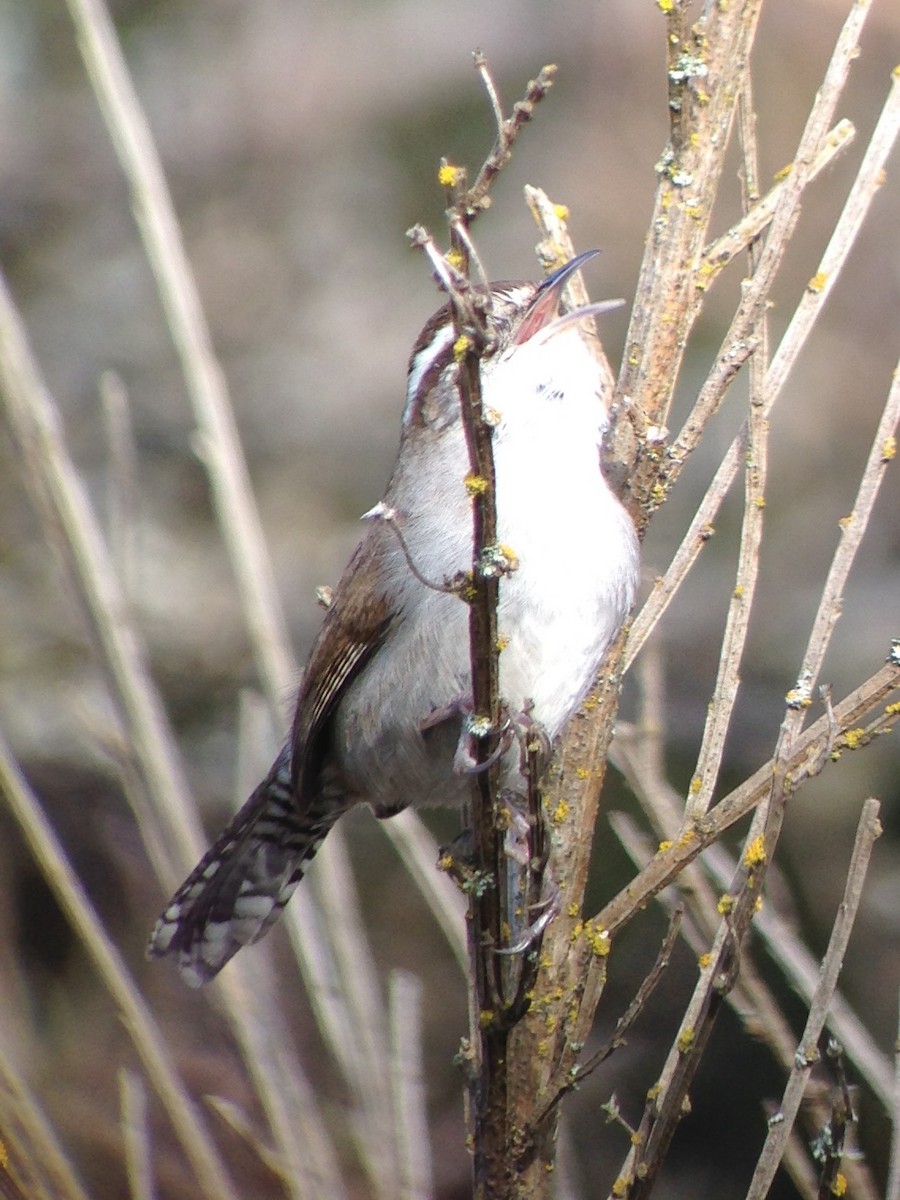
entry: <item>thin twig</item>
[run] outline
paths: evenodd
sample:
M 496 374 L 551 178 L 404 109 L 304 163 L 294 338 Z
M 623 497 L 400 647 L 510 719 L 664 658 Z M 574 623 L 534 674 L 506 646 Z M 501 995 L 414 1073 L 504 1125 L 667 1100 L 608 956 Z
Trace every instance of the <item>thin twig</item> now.
M 843 897 L 822 964 L 819 984 L 813 998 L 805 1028 L 799 1043 L 793 1071 L 788 1081 L 779 1111 L 780 1121 L 772 1122 L 747 1194 L 747 1200 L 763 1200 L 767 1196 L 782 1155 L 787 1136 L 793 1126 L 811 1069 L 819 1057 L 817 1046 L 827 1019 L 829 1006 L 841 968 L 861 896 L 863 883 L 874 843 L 881 831 L 878 802 L 871 799 L 865 802 L 859 824 Z
M 771 785 L 774 760 L 770 760 L 713 807 L 703 822 L 670 846 L 660 850 L 649 864 L 597 914 L 593 923 L 613 936 L 659 891 L 677 877 L 685 865 L 693 860 L 708 846 L 719 840 L 724 832 L 758 805 L 768 793 Z M 790 760 L 784 765 L 795 789 L 805 779 L 819 773 L 830 760 L 829 754 L 840 749 L 843 735 L 858 728 L 867 714 L 886 702 L 900 687 L 900 660 L 898 656 L 858 687 L 828 714 L 806 729 L 796 742 Z M 896 724 L 896 712 L 885 708 L 869 723 L 861 737 L 872 737 Z M 591 961 L 586 947 L 581 953 L 585 965 Z M 839 729 L 835 737 L 834 721 Z
M 699 263 L 728 146 L 735 101 L 745 73 L 761 7 L 760 0 L 736 5 L 710 5 L 688 30 L 678 3 L 668 7 L 670 141 L 657 165 L 659 180 L 616 393 L 637 402 L 648 421 L 663 426 L 687 340 L 702 298 L 695 288 L 694 271 Z M 649 478 L 637 494 L 650 494 Z
M 762 980 L 745 948 L 735 986 L 726 995 L 727 1002 L 752 1037 L 766 1044 L 785 1073 L 792 1069 L 797 1039 L 767 984 Z M 755 917 L 754 926 L 771 958 L 780 965 L 800 997 L 808 1004 L 818 981 L 819 965 L 783 919 L 779 918 L 769 896 L 763 910 Z M 883 1055 L 839 991 L 834 992 L 827 1026 L 838 1038 L 847 1032 L 853 1044 L 847 1052 L 877 1096 L 882 1096 L 882 1079 L 889 1071 Z M 691 878 L 686 890 L 681 877 L 678 888 L 666 888 L 655 898 L 669 914 L 680 897 L 691 906 L 681 926 L 682 935 L 701 960 L 707 953 L 716 929 L 710 915 L 715 913 L 715 900 L 707 883 Z M 648 840 L 625 813 L 610 813 L 610 825 L 637 866 L 648 858 Z M 811 1081 L 801 1113 L 810 1132 L 820 1130 L 831 1115 L 830 1089 L 823 1083 Z M 719 893 L 728 889 L 736 868 L 721 845 L 709 847 L 696 867 L 703 866 L 719 884 Z M 851 1193 L 863 1200 L 876 1200 L 879 1194 L 864 1163 L 851 1160 L 844 1166 Z M 800 1159 L 788 1166 L 802 1193 L 814 1198 L 818 1191 L 804 1152 Z M 713 861 L 718 862 L 715 872 L 709 870 Z
M 885 163 L 900 130 L 900 79 L 895 72 L 892 76 L 890 90 L 863 159 L 827 247 L 772 360 L 766 379 L 766 407 L 764 415 L 768 417 L 801 350 L 806 343 L 824 303 L 844 265 L 870 205 L 882 182 Z M 681 585 L 714 530 L 716 515 L 742 463 L 747 433 L 745 427 L 736 435 L 724 457 L 664 577 L 656 582 L 650 595 L 631 626 L 626 655 L 627 669 Z
M 755 348 L 754 334 L 764 313 L 771 288 L 792 234 L 799 219 L 803 194 L 812 177 L 813 166 L 828 136 L 828 126 L 858 50 L 859 38 L 872 1 L 866 0 L 851 8 L 841 30 L 822 82 L 805 125 L 790 174 L 784 179 L 784 189 L 777 202 L 766 238 L 750 277 L 743 286 L 740 300 L 713 367 L 683 428 L 669 451 L 669 462 L 665 475 L 667 487 L 674 481 L 707 422 L 717 409 L 735 373 Z
M 785 185 L 785 180 L 790 168 L 786 168 L 785 177 L 778 180 L 767 193 L 756 201 L 735 225 L 708 245 L 703 251 L 697 286 L 707 291 L 723 270 L 738 254 L 745 250 L 770 224 Z M 828 133 L 825 144 L 815 159 L 810 170 L 810 181 L 819 176 L 834 160 L 837 156 L 851 145 L 856 135 L 856 129 L 850 120 L 842 119 Z
M 757 584 L 762 537 L 767 467 L 768 423 L 763 416 L 765 405 L 765 373 L 768 362 L 768 341 L 766 313 L 762 310 L 753 334 L 757 349 L 750 362 L 750 389 L 747 442 L 744 473 L 744 501 L 736 580 L 728 607 L 716 680 L 709 705 L 700 749 L 685 808 L 685 823 L 697 822 L 706 812 L 712 801 L 720 770 L 725 743 L 738 693 L 741 663 Z M 738 108 L 739 139 L 743 153 L 745 208 L 756 197 L 758 171 L 754 108 L 749 74 L 744 80 Z M 755 270 L 759 256 L 759 246 L 749 248 L 750 270 Z

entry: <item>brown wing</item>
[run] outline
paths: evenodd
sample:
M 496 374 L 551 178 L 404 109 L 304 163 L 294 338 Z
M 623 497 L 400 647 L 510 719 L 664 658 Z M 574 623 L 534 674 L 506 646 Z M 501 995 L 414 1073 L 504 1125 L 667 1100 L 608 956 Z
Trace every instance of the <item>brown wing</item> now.
M 326 744 L 329 720 L 343 692 L 382 644 L 389 630 L 402 616 L 390 602 L 384 582 L 383 568 L 385 548 L 383 527 L 373 527 L 369 535 L 358 547 L 346 569 L 312 650 L 299 690 L 292 732 L 292 761 L 294 794 L 302 797 L 304 779 L 316 773 Z

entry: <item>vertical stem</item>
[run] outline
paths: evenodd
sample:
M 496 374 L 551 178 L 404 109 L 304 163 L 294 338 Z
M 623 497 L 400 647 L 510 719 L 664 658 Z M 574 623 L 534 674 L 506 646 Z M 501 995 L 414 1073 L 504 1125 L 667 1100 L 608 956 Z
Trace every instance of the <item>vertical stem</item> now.
M 507 1049 L 508 1027 L 501 1014 L 502 998 L 495 948 L 502 942 L 503 838 L 497 826 L 495 802 L 499 792 L 499 769 L 496 765 L 473 775 L 471 814 L 479 881 L 471 896 L 469 928 L 473 991 L 470 1010 L 470 1031 L 473 1066 L 470 1107 L 475 1197 L 500 1197 L 507 1162 Z M 486 724 L 487 736 L 472 737 L 474 756 L 479 765 L 485 762 L 494 746 L 500 718 L 499 667 L 497 612 L 500 580 L 481 571 L 484 549 L 497 541 L 496 481 L 490 427 L 483 417 L 480 364 L 487 340 L 479 300 L 470 289 L 451 297 L 458 355 L 460 402 L 469 455 L 473 532 L 469 623 L 473 718 Z M 451 225 L 451 249 L 467 278 L 469 265 L 467 234 Z

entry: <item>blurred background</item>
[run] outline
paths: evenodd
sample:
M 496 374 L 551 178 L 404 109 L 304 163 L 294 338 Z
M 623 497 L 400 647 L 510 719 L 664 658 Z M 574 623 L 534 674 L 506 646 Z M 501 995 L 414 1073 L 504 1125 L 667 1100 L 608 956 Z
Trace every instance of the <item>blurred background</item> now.
M 408 248 L 404 230 L 421 220 L 441 237 L 442 199 L 436 176 L 441 155 L 476 169 L 493 141 L 492 119 L 470 57 L 484 49 L 508 109 L 543 63 L 558 63 L 558 82 L 520 144 L 475 232 L 493 278 L 534 277 L 536 231 L 520 195 L 527 182 L 569 207 L 576 248 L 603 248 L 587 279 L 595 298 L 632 295 L 667 131 L 664 20 L 651 0 L 493 0 L 491 4 L 426 0 L 118 0 L 111 7 L 162 158 L 233 401 L 297 654 L 302 659 L 319 623 L 315 586 L 335 582 L 359 534 L 358 516 L 379 498 L 396 452 L 407 351 L 439 299 L 422 258 Z M 220 827 L 236 800 L 236 731 L 240 690 L 258 686 L 230 570 L 213 518 L 204 470 L 192 449 L 192 414 L 114 154 L 87 81 L 63 0 L 1 1 L 0 21 L 0 255 L 51 389 L 64 412 L 68 440 L 101 514 L 108 513 L 108 462 L 98 382 L 113 369 L 129 394 L 140 465 L 131 598 L 209 830 Z M 93 897 L 170 1031 L 188 1079 L 199 1095 L 241 1088 L 235 1054 L 209 1008 L 183 988 L 167 965 L 142 963 L 143 940 L 162 902 L 110 763 L 90 732 L 109 711 L 84 625 L 39 530 L 4 430 L 0 425 L 0 721 Z M 838 533 L 838 518 L 847 515 L 897 357 L 900 304 L 900 206 L 890 173 L 845 272 L 775 412 L 760 589 L 723 781 L 736 783 L 769 757 Z M 4 1014 L 21 1048 L 21 1062 L 98 1199 L 123 1195 L 114 1072 L 133 1052 L 4 811 L 0 809 L 0 955 Z M 821 952 L 833 919 L 862 798 L 879 796 L 885 825 L 842 985 L 887 1054 L 895 1038 L 900 936 L 900 758 L 896 736 L 830 769 L 793 800 L 780 859 L 794 918 L 815 952 Z M 463 980 L 375 822 L 363 814 L 351 821 L 352 844 L 379 962 L 413 969 L 425 980 L 431 1113 L 440 1200 L 468 1194 L 460 1083 L 449 1063 L 466 1025 Z M 765 1130 L 761 1102 L 782 1090 L 768 1056 L 724 1013 L 658 1195 L 742 1195 Z M 667 675 L 667 759 L 672 783 L 684 790 L 693 771 L 733 579 L 740 508 L 737 496 L 657 636 Z M 763 184 L 790 161 L 847 6 L 846 0 L 770 0 L 759 30 L 753 70 Z M 857 123 L 857 142 L 810 188 L 802 222 L 777 284 L 773 345 L 817 264 L 900 57 L 900 9 L 876 2 L 839 115 Z M 685 950 L 626 1048 L 574 1098 L 574 1175 L 583 1195 L 604 1195 L 627 1148 L 621 1131 L 604 1124 L 598 1107 L 613 1089 L 635 1122 L 697 972 Z M 900 484 L 890 473 L 852 579 L 825 672 L 837 699 L 878 669 L 898 631 Z M 646 581 L 663 571 L 743 413 L 739 384 L 646 539 Z M 743 267 L 734 263 L 698 325 L 678 391 L 674 433 L 715 354 Z M 662 920 L 650 911 L 621 941 L 600 1021 L 607 1033 L 651 963 Z M 302 995 L 288 996 L 294 1032 L 328 1106 L 341 1107 Z M 592 902 L 611 897 L 632 869 L 604 824 L 599 834 Z M 881 1171 L 888 1127 L 883 1112 L 863 1094 L 861 1142 Z M 191 1194 L 188 1176 L 156 1113 L 166 1198 Z M 626 310 L 603 317 L 604 343 L 617 366 L 627 322 Z M 735 155 L 712 233 L 738 214 Z M 277 1194 L 247 1158 L 247 1195 Z M 633 805 L 616 778 L 609 778 L 607 808 Z M 428 818 L 442 839 L 456 831 L 452 813 Z M 630 684 L 622 714 L 635 711 Z

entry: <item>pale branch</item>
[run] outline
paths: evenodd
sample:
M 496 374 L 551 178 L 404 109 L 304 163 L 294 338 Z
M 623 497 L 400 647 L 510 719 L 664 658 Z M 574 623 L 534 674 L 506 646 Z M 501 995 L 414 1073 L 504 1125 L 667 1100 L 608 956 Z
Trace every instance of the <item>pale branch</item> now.
M 780 1120 L 769 1123 L 769 1131 L 747 1194 L 747 1200 L 765 1200 L 782 1156 L 784 1144 L 795 1120 L 812 1067 L 819 1059 L 818 1043 L 827 1018 L 832 995 L 835 989 L 860 901 L 864 879 L 874 844 L 881 831 L 878 801 L 869 799 L 863 807 L 843 896 L 822 965 L 819 983 L 813 998 L 805 1028 L 799 1043 L 794 1067 L 786 1087 L 779 1112 Z
M 24 325 L 0 276 L 0 379 L 11 430 L 19 446 L 19 459 L 29 467 L 24 478 L 34 494 L 49 542 L 58 546 L 75 595 L 80 598 L 98 647 L 123 725 L 122 747 L 127 746 L 134 761 L 124 759 L 126 790 L 149 853 L 157 853 L 153 864 L 166 890 L 175 885 L 193 859 L 200 857 L 204 843 L 169 725 L 89 500 L 62 438 L 62 420 L 41 376 L 26 339 Z M 274 1085 L 277 1073 L 261 1071 L 258 1076 L 261 1102 L 283 1132 L 287 1130 L 282 1089 Z M 235 971 L 222 986 L 227 1011 L 240 1044 L 248 1045 L 248 1009 L 235 1002 Z M 251 1073 L 262 1058 L 256 1053 L 247 1063 Z M 126 993 L 131 983 L 121 980 L 119 989 Z M 137 790 L 128 781 L 141 779 Z M 196 1151 L 201 1162 L 205 1150 Z
M 833 630 L 842 612 L 842 598 L 855 557 L 867 528 L 886 471 L 896 458 L 896 433 L 900 417 L 900 361 L 898 361 L 882 416 L 877 427 L 851 511 L 840 523 L 841 533 L 822 593 L 799 675 L 799 686 L 810 694 L 818 679 Z
M 900 129 L 900 77 L 894 72 L 889 93 L 840 216 L 811 283 L 804 292 L 767 372 L 764 416 L 769 416 L 800 350 L 806 343 L 825 299 L 844 265 L 870 205 L 882 182 L 885 162 Z M 650 594 L 631 626 L 625 664 L 627 669 L 677 592 L 706 543 L 713 534 L 716 515 L 743 460 L 747 435 L 746 422 L 729 447 L 664 576 L 656 581 Z M 663 471 L 670 487 L 680 468 L 676 460 L 666 461 Z M 665 455 L 651 447 L 661 466 Z M 693 425 L 690 417 L 685 425 L 685 431 Z M 699 437 L 699 426 L 691 437 Z
M 714 934 L 715 897 L 708 882 L 695 869 L 701 867 L 717 879 L 720 889 L 727 889 L 736 869 L 722 845 L 709 847 L 697 864 L 692 864 L 673 886 L 666 888 L 655 898 L 669 914 L 680 900 L 689 906 L 680 933 L 700 960 L 705 956 Z M 739 975 L 725 999 L 752 1038 L 764 1043 L 787 1075 L 792 1068 L 797 1040 L 773 995 L 746 952 L 742 955 Z M 809 1002 L 818 978 L 818 965 L 784 920 L 773 911 L 771 896 L 753 922 L 770 956 L 781 966 L 803 1000 Z M 827 1025 L 840 1039 L 846 1031 L 853 1040 L 853 1057 L 863 1077 L 878 1095 L 883 1073 L 883 1058 L 875 1043 L 839 992 L 834 994 Z M 647 838 L 626 813 L 611 813 L 608 821 L 637 868 L 652 853 Z M 831 1108 L 830 1088 L 813 1079 L 807 1090 L 802 1112 L 808 1132 L 818 1132 L 829 1119 Z M 863 1200 L 876 1200 L 877 1195 L 865 1164 L 849 1161 L 845 1167 L 851 1193 Z M 804 1151 L 799 1161 L 790 1163 L 791 1176 L 811 1183 L 806 1194 L 816 1197 L 815 1181 Z M 796 983 L 796 969 L 798 960 L 811 964 Z M 639 797 L 645 795 L 637 778 Z M 718 865 L 714 873 L 710 868 L 714 859 Z M 672 790 L 670 799 L 678 800 Z
M 766 311 L 759 311 L 753 334 L 757 349 L 750 362 L 750 388 L 746 452 L 744 458 L 744 501 L 738 553 L 737 575 L 728 606 L 716 678 L 707 713 L 700 750 L 685 806 L 685 823 L 695 822 L 703 816 L 712 802 L 740 683 L 740 670 L 758 578 L 763 529 L 767 469 L 769 424 L 762 415 L 765 407 L 765 370 L 768 363 L 768 336 Z M 756 193 L 758 170 L 750 76 L 745 77 L 739 104 L 738 138 L 742 147 L 745 188 L 745 207 Z M 758 245 L 749 247 L 750 270 L 754 270 L 760 253 Z
M 890 1064 L 850 1004 L 839 992 L 834 993 L 827 1025 L 839 1041 L 887 1112 L 891 1106 L 891 1079 Z M 772 960 L 777 964 L 793 989 L 806 1003 L 810 1002 L 818 976 L 818 965 L 809 950 L 770 900 L 754 920 L 754 927 Z M 721 844 L 708 848 L 700 860 L 704 869 L 721 889 L 727 889 L 737 867 L 733 860 Z
M 776 203 L 768 231 L 750 276 L 744 283 L 740 300 L 713 367 L 703 386 L 683 432 L 671 447 L 670 455 L 676 465 L 670 477 L 674 477 L 689 451 L 695 431 L 703 428 L 718 407 L 735 372 L 753 350 L 753 334 L 765 309 L 771 288 L 800 215 L 803 194 L 812 177 L 813 166 L 828 138 L 828 127 L 858 50 L 858 41 L 871 4 L 867 1 L 852 7 L 844 23 L 800 139 L 791 171 L 784 181 L 784 188 Z
M 663 699 L 653 671 L 647 688 L 647 654 L 641 659 L 641 713 L 638 727 L 620 727 L 610 753 L 611 762 L 621 771 L 653 827 L 659 841 L 674 842 L 678 837 L 683 803 L 664 775 L 664 766 L 654 747 L 661 739 Z M 698 954 L 704 953 L 716 930 L 711 919 L 720 895 L 730 888 L 738 867 L 724 846 L 719 843 L 708 846 L 700 857 L 682 871 L 670 893 L 683 896 L 689 907 L 687 915 L 701 926 L 705 940 L 702 948 L 692 943 Z M 798 995 L 808 1003 L 815 986 L 818 969 L 812 955 L 769 899 L 753 923 L 767 951 Z M 837 992 L 833 1000 L 829 1025 L 888 1112 L 892 1107 L 891 1066 L 847 1001 Z M 735 991 L 728 1000 L 748 1015 L 757 1010 L 753 1032 L 768 1042 L 777 1058 L 789 1067 L 794 1045 L 777 1034 L 782 1023 L 759 980 L 748 978 L 746 961 Z M 609 822 L 638 867 L 652 859 L 655 849 L 624 814 L 610 813 Z M 755 996 L 742 1003 L 738 998 L 744 984 Z M 682 928 L 687 936 L 692 932 L 692 919 L 686 919 Z M 669 888 L 658 894 L 665 897 Z M 855 731 L 854 743 L 861 731 Z
M 549 272 L 569 261 L 575 254 L 575 249 L 568 232 L 566 223 L 567 211 L 564 206 L 553 203 L 542 189 L 527 184 L 524 189 L 525 200 L 542 234 L 542 239 L 536 247 L 536 254 L 544 269 Z M 601 391 L 605 396 L 612 397 L 615 383 L 615 378 L 595 329 L 588 341 L 598 361 L 601 372 Z M 579 272 L 567 284 L 567 294 L 572 309 L 586 307 L 590 298 Z
M 750 206 L 743 217 L 723 234 L 714 239 L 703 251 L 697 274 L 697 287 L 707 292 L 724 269 L 737 255 L 746 250 L 765 230 L 771 222 L 776 208 L 785 187 L 786 178 L 791 169 L 789 165 L 767 193 Z M 821 174 L 839 154 L 849 148 L 857 133 L 852 122 L 843 118 L 828 133 L 824 145 L 817 155 L 810 169 L 810 182 Z
M 688 30 L 680 0 L 669 8 L 670 141 L 656 167 L 659 179 L 616 393 L 637 403 L 649 424 L 664 425 L 687 340 L 701 303 L 693 275 L 699 263 L 727 151 L 737 92 L 745 74 L 761 7 L 761 0 L 729 5 L 706 5 L 700 19 Z M 640 482 L 638 496 L 643 498 L 650 493 L 652 470 Z
M 485 84 L 498 125 L 496 141 L 465 198 L 466 214 L 471 217 L 480 209 L 487 207 L 487 195 L 497 175 L 509 161 L 513 146 L 523 127 L 532 117 L 535 105 L 545 98 L 553 83 L 556 66 L 551 64 L 544 66 L 534 80 L 529 81 L 523 99 L 514 104 L 512 116 L 503 119 L 495 85 L 487 69 L 486 61 L 481 51 L 474 54 L 475 65 Z
M 683 868 L 741 818 L 752 812 L 769 792 L 775 760 L 770 760 L 714 806 L 698 826 L 685 832 L 672 846 L 659 851 L 635 878 L 600 910 L 593 922 L 613 937 L 658 891 L 677 878 Z M 891 728 L 897 720 L 897 710 L 889 704 L 863 729 L 858 728 L 865 717 L 900 689 L 900 659 L 898 655 L 834 707 L 833 718 L 839 731 L 835 740 L 831 717 L 826 714 L 803 732 L 795 744 L 791 757 L 785 765 L 793 786 L 818 773 L 845 748 L 852 748 Z M 590 962 L 590 955 L 585 949 L 581 956 L 586 967 Z M 846 736 L 853 735 L 848 746 Z
M 194 445 L 208 473 L 221 535 L 230 557 L 262 687 L 276 728 L 282 726 L 282 697 L 291 690 L 297 670 L 226 385 L 212 342 L 184 247 L 160 160 L 128 71 L 107 10 L 101 0 L 68 0 L 86 67 L 132 193 L 134 212 L 182 366 L 197 426 Z M 340 830 L 333 830 L 317 874 L 319 895 L 326 897 L 330 911 L 348 911 L 352 897 L 337 894 L 335 865 L 346 853 Z M 164 840 L 170 848 L 181 848 L 193 858 L 192 841 L 180 836 Z M 280 1100 L 263 1076 L 260 1080 L 269 1097 L 266 1106 L 277 1113 Z M 377 1102 L 370 1115 L 373 1124 L 383 1121 L 384 1105 Z M 377 998 L 378 1012 L 383 1015 L 384 1007 L 379 990 L 370 982 L 369 994 Z M 294 1153 L 293 1140 L 283 1150 L 289 1159 Z M 275 1115 L 283 1134 L 288 1124 Z M 240 1028 L 242 1013 L 231 1014 Z M 421 877 L 430 890 L 432 877 Z
M 769 373 L 768 385 L 772 396 L 777 395 L 810 336 L 815 323 L 838 279 L 872 203 L 884 183 L 886 163 L 900 132 L 900 74 L 896 69 L 891 73 L 888 93 L 849 193 L 821 258 L 798 304 L 773 358 Z

